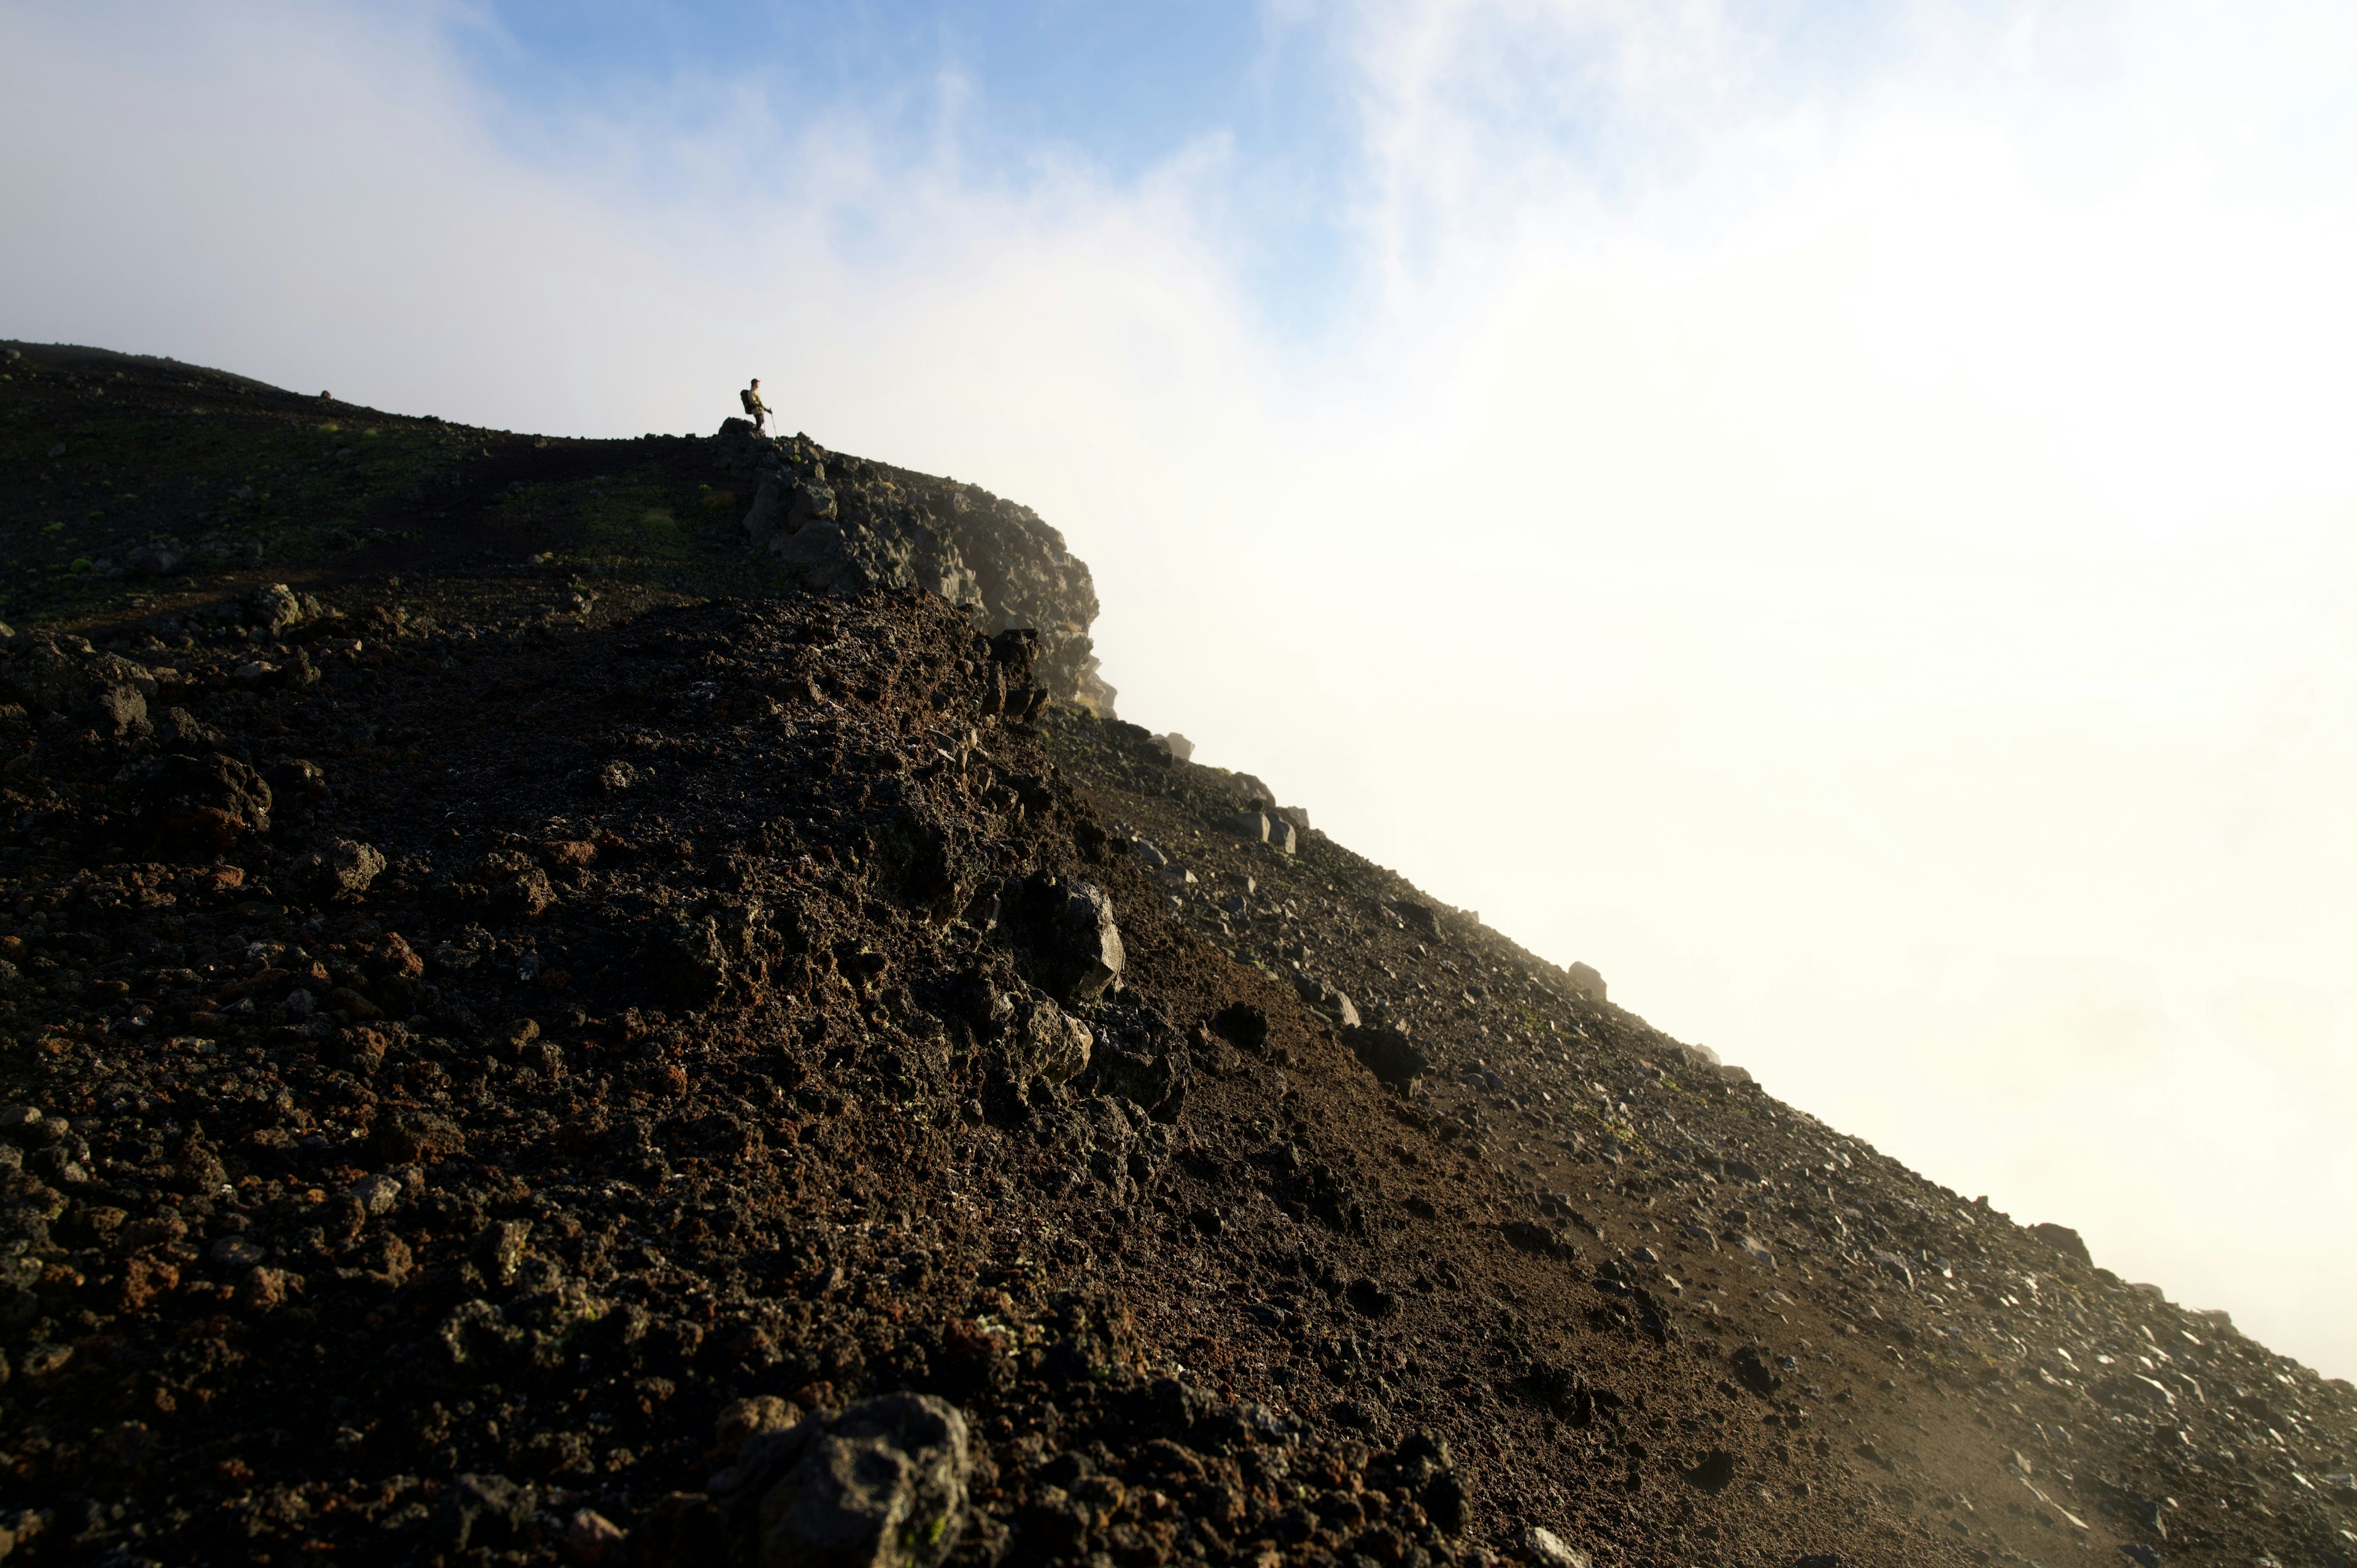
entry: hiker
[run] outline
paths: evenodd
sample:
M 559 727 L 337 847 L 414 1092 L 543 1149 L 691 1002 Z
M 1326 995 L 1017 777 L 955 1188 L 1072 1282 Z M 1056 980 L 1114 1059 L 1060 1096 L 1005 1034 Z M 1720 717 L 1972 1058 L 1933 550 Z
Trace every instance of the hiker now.
M 765 425 L 770 411 L 761 398 L 759 392 L 759 382 L 758 378 L 754 378 L 748 388 L 740 392 L 740 399 L 745 412 L 754 422 L 758 435 L 766 433 Z

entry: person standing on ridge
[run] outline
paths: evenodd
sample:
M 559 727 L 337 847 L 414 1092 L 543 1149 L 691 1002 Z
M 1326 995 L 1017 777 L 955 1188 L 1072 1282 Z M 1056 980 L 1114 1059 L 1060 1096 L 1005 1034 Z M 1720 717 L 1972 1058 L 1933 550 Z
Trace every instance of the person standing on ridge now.
M 740 398 L 745 413 L 755 424 L 757 435 L 766 435 L 766 421 L 771 412 L 761 399 L 759 392 L 759 382 L 758 378 L 753 378 L 747 389 L 740 392 Z

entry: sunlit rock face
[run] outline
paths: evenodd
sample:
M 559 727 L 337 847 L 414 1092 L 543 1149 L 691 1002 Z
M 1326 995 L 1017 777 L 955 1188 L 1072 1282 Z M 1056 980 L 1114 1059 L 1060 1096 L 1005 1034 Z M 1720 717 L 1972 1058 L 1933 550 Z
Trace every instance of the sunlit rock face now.
M 760 437 L 744 420 L 729 420 L 715 439 L 716 463 L 735 478 L 754 481 L 753 499 L 739 526 L 748 544 L 802 568 L 807 586 L 845 596 L 878 587 L 919 586 L 968 607 L 987 634 L 1025 628 L 1039 632 L 1035 672 L 1051 693 L 1103 718 L 1114 714 L 1114 690 L 1103 680 L 1088 633 L 1099 608 L 1088 566 L 1071 554 L 1060 533 L 1026 508 L 973 486 L 828 452 L 804 437 Z

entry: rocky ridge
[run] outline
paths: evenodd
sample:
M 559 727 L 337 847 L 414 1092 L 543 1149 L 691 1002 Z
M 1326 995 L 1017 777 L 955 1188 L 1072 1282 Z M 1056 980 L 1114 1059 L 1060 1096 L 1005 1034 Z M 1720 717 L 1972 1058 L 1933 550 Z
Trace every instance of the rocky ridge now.
M 739 526 L 749 547 L 801 568 L 809 586 L 834 594 L 915 585 L 971 610 L 986 634 L 1028 628 L 1039 635 L 1035 664 L 1051 693 L 1103 717 L 1113 717 L 1114 692 L 1103 679 L 1087 633 L 1099 610 L 1087 566 L 1071 556 L 1060 535 L 1029 510 L 973 486 L 827 453 L 806 436 L 765 438 L 746 420 L 731 419 L 716 436 L 716 466 L 757 487 Z

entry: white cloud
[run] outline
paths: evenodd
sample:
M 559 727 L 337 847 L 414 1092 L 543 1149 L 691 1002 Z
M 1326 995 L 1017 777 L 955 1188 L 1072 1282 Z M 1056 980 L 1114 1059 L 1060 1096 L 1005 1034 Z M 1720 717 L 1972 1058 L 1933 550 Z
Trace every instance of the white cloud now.
M 709 427 L 750 371 L 827 443 L 975 479 L 1038 506 L 1098 571 L 1107 668 L 1135 717 L 1182 729 L 1314 808 L 1321 823 L 1554 958 L 1598 961 L 1629 1005 L 1749 1065 L 1802 1105 L 2022 1216 L 2079 1224 L 2102 1257 L 2339 1372 L 2357 1369 L 2344 1129 L 2357 1106 L 2349 886 L 2357 869 L 2357 661 L 2350 646 L 2352 397 L 2352 18 L 2325 5 L 1916 6 L 1872 36 L 1793 43 L 1725 5 L 1401 4 L 1289 14 L 1352 71 L 1365 124 L 1355 234 L 1368 287 L 1309 348 L 1257 336 L 1223 226 L 1236 153 L 1213 136 L 1130 187 L 1048 156 L 1020 189 L 963 174 L 954 129 L 910 165 L 850 106 L 784 106 L 724 71 L 663 97 L 533 126 L 468 84 L 440 29 L 315 6 L 0 8 L 0 134 L 39 154 L 0 165 L 0 330 L 176 354 L 342 395 L 513 427 L 605 433 Z

